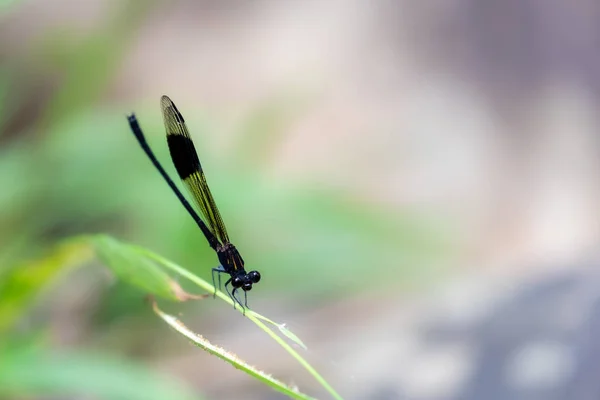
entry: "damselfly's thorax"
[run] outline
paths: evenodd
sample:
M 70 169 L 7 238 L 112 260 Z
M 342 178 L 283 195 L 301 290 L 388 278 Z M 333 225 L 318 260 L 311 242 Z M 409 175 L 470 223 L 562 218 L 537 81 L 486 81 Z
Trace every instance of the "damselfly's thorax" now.
M 234 245 L 230 243 L 226 243 L 222 244 L 219 244 L 216 249 L 219 261 L 227 273 L 233 274 L 236 272 L 244 272 L 244 263 L 243 259 Z

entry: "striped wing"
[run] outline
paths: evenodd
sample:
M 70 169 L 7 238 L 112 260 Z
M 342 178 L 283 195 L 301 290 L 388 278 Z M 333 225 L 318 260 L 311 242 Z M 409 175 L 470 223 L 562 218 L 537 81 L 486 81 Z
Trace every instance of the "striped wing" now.
M 200 209 L 212 233 L 218 238 L 221 243 L 228 243 L 229 239 L 226 229 L 209 188 L 193 143 L 186 126 L 184 119 L 170 98 L 166 96 L 162 96 L 161 101 L 165 126 L 167 134 L 167 142 L 174 165 L 180 177 L 192 195 L 197 205 Z

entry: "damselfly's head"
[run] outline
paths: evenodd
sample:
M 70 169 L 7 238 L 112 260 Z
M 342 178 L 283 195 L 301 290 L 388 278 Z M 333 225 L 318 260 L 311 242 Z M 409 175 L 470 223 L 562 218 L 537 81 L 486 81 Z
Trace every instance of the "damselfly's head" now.
M 252 285 L 259 282 L 261 278 L 260 272 L 256 271 L 251 271 L 248 273 L 243 275 L 241 274 L 234 277 L 231 282 L 232 286 L 236 289 L 241 288 L 245 291 L 249 291 L 252 289 Z

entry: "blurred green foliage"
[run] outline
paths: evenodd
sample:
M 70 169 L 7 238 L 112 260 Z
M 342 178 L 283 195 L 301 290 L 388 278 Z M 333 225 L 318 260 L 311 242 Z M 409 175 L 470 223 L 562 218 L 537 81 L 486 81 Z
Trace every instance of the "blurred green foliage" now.
M 76 352 L 57 352 L 42 348 L 14 345 L 4 347 L 0 361 L 0 396 L 4 398 L 41 395 L 45 397 L 49 395 L 66 394 L 92 395 L 100 399 L 129 400 L 198 399 L 199 397 L 183 385 L 150 372 L 147 368 L 133 364 L 131 361 L 105 354 L 80 351 Z
M 59 240 L 71 233 L 89 230 L 97 226 L 109 226 L 104 221 L 124 207 L 118 198 L 94 186 L 93 180 L 105 177 L 108 153 L 93 159 L 102 144 L 108 144 L 106 119 L 93 121 L 100 116 L 92 110 L 113 77 L 131 36 L 151 2 L 121 2 L 107 23 L 87 37 L 72 41 L 62 32 L 46 32 L 43 41 L 34 44 L 23 58 L 12 59 L 0 69 L 0 188 L 0 273 L 0 374 L 0 397 L 4 398 L 56 394 L 73 394 L 90 395 L 104 399 L 187 399 L 199 398 L 183 385 L 152 372 L 146 367 L 130 359 L 83 351 L 56 351 L 48 340 L 38 340 L 46 336 L 45 329 L 37 323 L 24 323 L 37 300 L 71 269 L 82 265 L 92 255 L 88 247 L 76 242 L 67 242 L 57 246 Z M 43 79 L 51 79 L 53 71 L 60 71 L 61 85 L 46 99 L 31 86 Z M 45 102 L 40 114 L 30 106 L 37 101 Z M 17 4 L 4 2 L 1 6 L 9 13 Z M 10 19 L 10 13 L 1 17 Z

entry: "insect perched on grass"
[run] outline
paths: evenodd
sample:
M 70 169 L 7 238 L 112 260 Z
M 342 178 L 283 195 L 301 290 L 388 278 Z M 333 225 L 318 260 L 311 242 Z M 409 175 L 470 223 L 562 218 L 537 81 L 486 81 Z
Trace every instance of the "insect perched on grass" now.
M 212 270 L 213 286 L 215 273 L 217 273 L 220 289 L 221 285 L 221 273 L 227 273 L 229 277 L 225 284 L 225 289 L 234 302 L 239 304 L 242 308 L 247 307 L 247 292 L 251 290 L 253 285 L 261 280 L 261 274 L 257 271 L 246 272 L 244 268 L 244 261 L 236 248 L 230 241 L 224 224 L 209 188 L 193 143 L 186 127 L 184 119 L 170 98 L 162 95 L 161 103 L 167 136 L 167 141 L 173 163 L 179 175 L 200 209 L 208 225 L 202 220 L 171 179 L 157 159 L 148 144 L 134 114 L 128 116 L 130 127 L 142 148 L 204 234 L 210 246 L 217 254 L 220 265 Z M 244 292 L 244 306 L 236 296 L 236 291 L 241 288 Z M 233 287 L 233 291 L 229 291 L 229 284 Z M 217 289 L 215 285 L 215 296 Z

